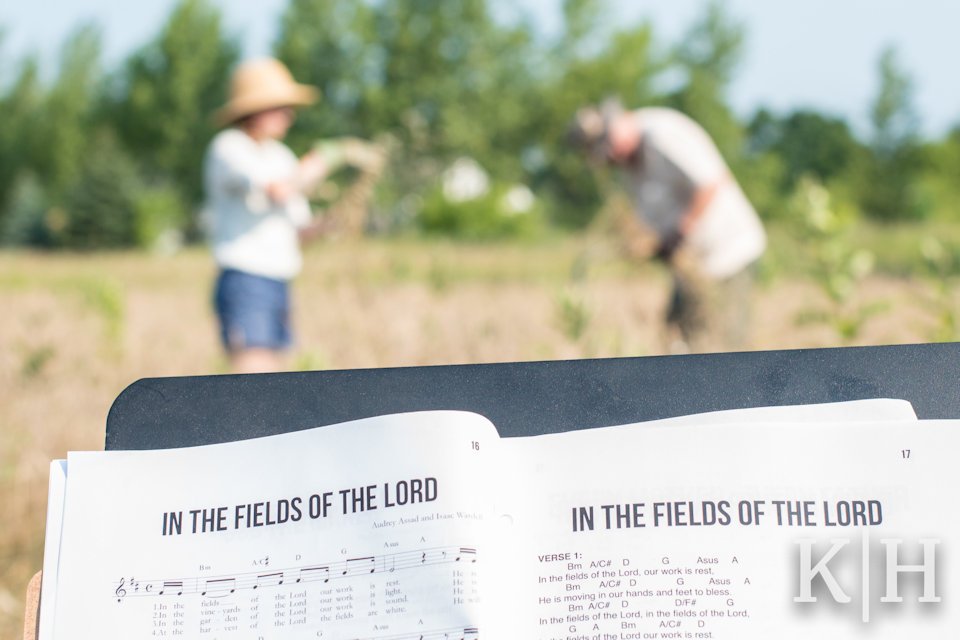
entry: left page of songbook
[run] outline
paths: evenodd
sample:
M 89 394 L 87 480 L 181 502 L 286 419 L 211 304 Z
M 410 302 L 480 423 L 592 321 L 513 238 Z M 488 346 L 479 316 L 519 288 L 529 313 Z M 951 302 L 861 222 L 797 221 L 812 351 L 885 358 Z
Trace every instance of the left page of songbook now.
M 39 640 L 51 640 L 53 636 L 53 615 L 55 611 L 57 588 L 57 581 L 64 501 L 67 478 L 67 467 L 66 460 L 53 460 L 50 466 L 46 527 L 40 609 L 39 614 Z
M 498 437 L 495 428 L 481 416 L 458 412 L 429 412 L 387 416 L 254 440 L 177 450 L 70 454 L 59 570 L 55 636 L 72 637 L 66 630 L 95 629 L 97 638 L 163 637 L 273 639 L 328 638 L 475 638 L 480 634 L 480 590 L 491 505 L 486 486 L 488 459 Z

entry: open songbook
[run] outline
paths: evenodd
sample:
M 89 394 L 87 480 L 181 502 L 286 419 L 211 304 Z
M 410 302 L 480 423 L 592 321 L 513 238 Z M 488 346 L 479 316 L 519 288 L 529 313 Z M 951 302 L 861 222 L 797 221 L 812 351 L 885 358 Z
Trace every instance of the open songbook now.
M 957 579 L 960 562 L 960 421 L 918 421 L 906 401 L 878 400 L 842 404 L 745 410 L 524 438 L 500 438 L 494 425 L 477 414 L 447 411 L 391 415 L 246 441 L 183 449 L 76 453 L 52 465 L 39 638 L 332 639 L 630 640 L 634 639 L 903 638 L 907 633 L 954 639 L 960 626 Z

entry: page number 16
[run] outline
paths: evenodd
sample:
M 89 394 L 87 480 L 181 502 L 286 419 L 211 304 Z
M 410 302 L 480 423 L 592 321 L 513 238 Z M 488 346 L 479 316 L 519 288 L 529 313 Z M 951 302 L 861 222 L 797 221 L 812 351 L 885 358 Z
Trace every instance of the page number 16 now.
M 477 451 L 481 450 L 480 449 L 480 443 L 477 441 L 471 441 L 471 446 L 472 450 Z

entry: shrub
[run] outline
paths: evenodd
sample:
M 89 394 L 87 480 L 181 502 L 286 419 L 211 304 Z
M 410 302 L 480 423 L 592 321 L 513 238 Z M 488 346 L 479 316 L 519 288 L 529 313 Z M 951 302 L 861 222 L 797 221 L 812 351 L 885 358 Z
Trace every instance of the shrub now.
M 420 228 L 427 233 L 472 240 L 533 237 L 545 229 L 542 208 L 525 187 L 493 184 L 487 192 L 474 198 L 458 201 L 445 196 L 443 190 L 438 188 L 425 198 L 418 219 Z

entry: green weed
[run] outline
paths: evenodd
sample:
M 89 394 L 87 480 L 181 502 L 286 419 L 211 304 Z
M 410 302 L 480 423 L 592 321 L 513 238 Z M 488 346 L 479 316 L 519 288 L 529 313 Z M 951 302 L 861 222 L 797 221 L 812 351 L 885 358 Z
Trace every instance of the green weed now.
M 803 310 L 796 318 L 798 325 L 819 322 L 828 324 L 845 344 L 856 340 L 869 319 L 885 311 L 889 307 L 884 303 L 861 304 L 855 301 L 854 297 L 860 283 L 876 269 L 876 257 L 873 252 L 853 240 L 850 230 L 855 218 L 851 212 L 833 204 L 828 190 L 813 178 L 803 178 L 799 182 L 791 202 L 791 207 L 799 236 L 807 247 L 806 257 L 808 273 L 830 300 L 832 306 L 827 310 Z
M 125 323 L 125 296 L 121 286 L 112 280 L 96 277 L 84 277 L 72 281 L 67 284 L 68 288 L 79 293 L 85 306 L 99 317 L 103 325 L 105 341 L 110 348 L 120 350 Z
M 571 289 L 566 289 L 560 295 L 557 302 L 557 321 L 562 331 L 567 338 L 573 341 L 579 340 L 584 334 L 590 323 L 591 315 L 582 296 Z
M 45 345 L 37 348 L 31 349 L 26 353 L 21 367 L 20 374 L 23 379 L 33 379 L 38 377 L 43 373 L 47 366 L 54 357 L 56 353 L 55 349 L 49 345 Z
M 322 353 L 314 350 L 302 351 L 296 356 L 294 364 L 294 370 L 299 371 L 317 371 L 329 369 L 330 365 L 329 359 Z

